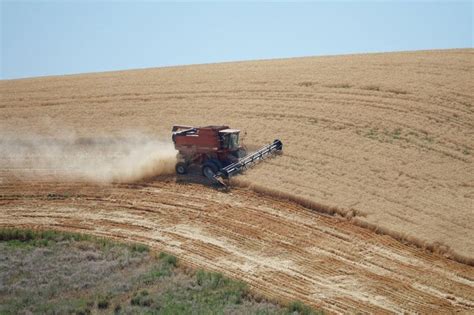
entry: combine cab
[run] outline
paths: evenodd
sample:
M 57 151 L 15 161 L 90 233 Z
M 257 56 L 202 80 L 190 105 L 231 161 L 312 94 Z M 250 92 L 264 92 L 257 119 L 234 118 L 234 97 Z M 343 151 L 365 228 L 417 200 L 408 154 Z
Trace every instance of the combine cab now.
M 174 126 L 172 130 L 172 138 L 176 148 L 179 152 L 175 171 L 179 174 L 186 174 L 191 165 L 200 165 L 203 175 L 212 180 L 225 185 L 225 180 L 245 169 L 268 156 L 282 151 L 282 141 L 276 140 L 271 144 L 265 146 L 254 153 L 247 155 L 246 151 L 241 145 L 239 140 L 240 130 L 235 129 L 231 129 L 227 126 L 210 126 L 204 127 Z

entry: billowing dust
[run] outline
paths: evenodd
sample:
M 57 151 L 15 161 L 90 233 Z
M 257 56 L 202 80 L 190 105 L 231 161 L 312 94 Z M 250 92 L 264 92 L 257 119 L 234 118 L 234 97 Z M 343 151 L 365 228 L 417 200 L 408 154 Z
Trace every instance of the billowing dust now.
M 173 173 L 176 160 L 176 152 L 172 142 L 147 135 L 133 133 L 135 134 L 124 136 L 105 136 L 89 138 L 70 136 L 56 137 L 32 135 L 13 137 L 3 137 L 0 141 L 0 169 L 13 169 L 18 179 L 26 180 L 41 176 L 46 173 L 62 180 L 69 180 L 86 181 L 102 183 L 115 182 L 128 182 L 159 175 Z

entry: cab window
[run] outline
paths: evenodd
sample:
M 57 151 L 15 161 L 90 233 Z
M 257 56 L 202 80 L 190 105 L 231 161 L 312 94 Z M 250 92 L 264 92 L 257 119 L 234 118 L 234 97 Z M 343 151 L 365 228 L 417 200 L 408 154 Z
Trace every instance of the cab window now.
M 239 146 L 239 134 L 237 133 L 232 133 L 234 134 L 230 134 L 229 144 L 229 148 L 232 149 L 237 149 Z
M 231 134 L 223 134 L 222 138 L 223 148 L 232 149 L 237 149 L 239 146 L 239 134 L 237 133 L 233 133 Z

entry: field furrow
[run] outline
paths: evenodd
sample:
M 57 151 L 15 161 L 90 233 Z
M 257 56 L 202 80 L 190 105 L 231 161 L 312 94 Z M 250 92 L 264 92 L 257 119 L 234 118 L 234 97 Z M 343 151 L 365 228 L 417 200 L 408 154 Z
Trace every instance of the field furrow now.
M 441 307 L 446 311 L 474 312 L 474 268 L 425 251 L 357 226 L 344 219 L 318 213 L 293 203 L 237 188 L 228 193 L 216 191 L 201 184 L 181 184 L 172 178 L 165 178 L 133 184 L 99 185 L 42 181 L 20 182 L 9 180 L 2 184 L 0 225 L 56 229 L 81 232 L 124 240 L 146 243 L 154 248 L 175 254 L 188 265 L 222 272 L 228 275 L 248 282 L 252 289 L 277 300 L 289 301 L 299 299 L 309 304 L 337 313 L 353 312 L 370 313 L 409 312 L 433 313 Z

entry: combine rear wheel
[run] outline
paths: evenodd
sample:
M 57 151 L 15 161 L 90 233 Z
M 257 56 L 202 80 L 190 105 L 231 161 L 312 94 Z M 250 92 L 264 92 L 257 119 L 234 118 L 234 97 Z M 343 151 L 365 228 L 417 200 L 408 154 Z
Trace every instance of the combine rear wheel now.
M 183 162 L 178 162 L 180 163 L 177 163 L 175 167 L 176 173 L 182 175 L 187 173 L 187 164 Z

